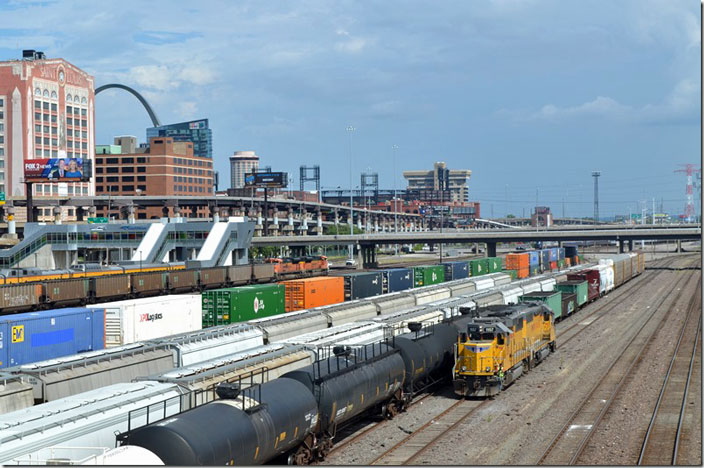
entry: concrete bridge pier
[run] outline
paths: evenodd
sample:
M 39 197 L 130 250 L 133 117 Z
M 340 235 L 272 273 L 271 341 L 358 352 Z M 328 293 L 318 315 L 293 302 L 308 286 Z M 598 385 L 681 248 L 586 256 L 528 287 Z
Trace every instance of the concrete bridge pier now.
M 324 231 L 323 226 L 323 217 L 322 213 L 320 209 L 316 209 L 316 226 L 314 229 L 315 234 L 318 235 L 323 235 Z
M 374 232 L 377 233 L 379 232 L 379 218 L 378 216 L 374 216 L 373 220 L 374 222 Z
M 135 224 L 136 215 L 135 217 L 136 207 L 133 205 L 129 205 L 126 207 L 128 223 L 131 224 Z
M 57 206 L 54 206 L 52 210 L 53 215 L 54 219 L 54 224 L 58 225 L 62 225 L 61 214 L 61 207 Z
M 293 210 L 289 208 L 288 212 L 287 213 L 287 225 L 283 227 L 283 231 L 284 235 L 291 236 L 295 235 L 294 229 Z
M 497 255 L 497 243 L 495 242 L 487 242 L 486 244 L 485 257 L 496 257 Z
M 258 237 L 262 236 L 263 230 L 263 221 L 262 210 L 261 208 L 258 204 L 254 209 L 254 213 L 256 217 L 256 222 L 254 230 L 254 236 Z
M 361 245 L 359 250 L 361 251 L 362 261 L 361 263 L 363 268 L 377 268 L 378 266 L 376 254 L 376 247 L 374 244 L 368 245 L 365 244 Z
M 632 252 L 633 250 L 633 240 L 628 240 L 627 243 L 627 247 L 629 252 Z
M 305 209 L 302 209 L 299 216 L 301 223 L 300 221 L 299 230 L 301 235 L 308 235 L 308 215 Z
M 304 246 L 290 246 L 289 248 L 291 257 L 298 257 L 305 256 L 306 252 L 306 247 Z
M 271 236 L 275 236 L 279 235 L 279 222 L 278 217 L 279 213 L 278 209 L 274 208 L 271 212 L 271 224 L 269 224 L 269 231 L 268 235 Z
M 679 238 L 676 242 L 676 251 L 677 253 L 681 253 L 682 251 L 682 242 Z

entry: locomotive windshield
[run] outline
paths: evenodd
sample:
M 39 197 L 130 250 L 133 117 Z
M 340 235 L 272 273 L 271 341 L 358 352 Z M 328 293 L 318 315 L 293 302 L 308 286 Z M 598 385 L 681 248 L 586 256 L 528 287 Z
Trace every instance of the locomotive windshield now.
M 469 340 L 474 341 L 492 341 L 496 333 L 496 328 L 492 326 L 490 327 L 483 327 L 476 325 L 468 325 L 468 334 Z

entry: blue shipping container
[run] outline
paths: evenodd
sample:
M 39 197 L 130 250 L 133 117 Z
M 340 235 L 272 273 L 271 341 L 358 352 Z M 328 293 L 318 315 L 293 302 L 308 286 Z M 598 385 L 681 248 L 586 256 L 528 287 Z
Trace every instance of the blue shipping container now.
M 384 270 L 383 273 L 386 279 L 387 288 L 387 292 L 391 293 L 392 292 L 404 291 L 413 288 L 414 278 L 413 270 L 410 268 L 398 268 L 394 269 Z
M 560 260 L 564 260 L 565 258 L 565 248 L 560 247 L 559 249 L 558 247 L 558 259 Z
M 534 265 L 539 265 L 540 263 L 540 255 L 539 251 L 530 251 L 528 252 L 529 256 L 529 265 L 533 266 Z
M 542 271 L 549 270 L 550 268 L 549 264 L 550 260 L 550 253 L 549 249 L 543 249 L 539 252 L 541 252 L 541 261 L 540 263 Z
M 549 258 L 550 262 L 556 262 L 558 259 L 558 248 L 550 248 L 549 251 Z
M 452 262 L 448 262 L 443 264 L 445 269 L 445 281 L 449 281 L 453 280 L 464 279 L 469 277 L 469 265 L 467 262 L 459 261 Z
M 81 352 L 104 349 L 104 309 L 66 308 L 4 316 L 0 317 L 0 368 L 15 366 L 71 355 Z
M 536 276 L 540 274 L 540 266 L 538 265 L 530 265 L 529 268 L 529 276 Z

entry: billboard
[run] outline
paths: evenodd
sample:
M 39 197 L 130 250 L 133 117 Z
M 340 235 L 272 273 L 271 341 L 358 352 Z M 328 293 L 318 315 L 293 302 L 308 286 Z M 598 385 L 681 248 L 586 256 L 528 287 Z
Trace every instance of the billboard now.
M 85 181 L 90 179 L 92 175 L 92 161 L 87 159 L 79 158 L 53 158 L 49 159 L 28 159 L 24 161 L 24 173 L 25 181 L 39 181 L 43 182 L 60 181 Z
M 282 188 L 287 186 L 287 173 L 281 172 L 261 172 L 255 173 L 245 174 L 245 185 L 249 187 L 276 188 Z

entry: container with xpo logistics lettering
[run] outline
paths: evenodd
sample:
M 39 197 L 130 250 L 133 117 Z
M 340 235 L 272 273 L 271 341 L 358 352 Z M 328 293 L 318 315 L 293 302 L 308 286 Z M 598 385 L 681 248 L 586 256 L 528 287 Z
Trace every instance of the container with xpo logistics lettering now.
M 204 291 L 202 295 L 202 324 L 203 328 L 219 325 L 241 322 L 253 319 L 285 313 L 285 287 L 281 284 L 262 284 L 232 288 Z
M 186 294 L 184 295 L 174 295 L 135 299 L 90 305 L 87 307 L 104 313 L 105 321 L 105 347 L 114 347 L 176 334 L 200 330 L 202 318 L 200 294 Z

